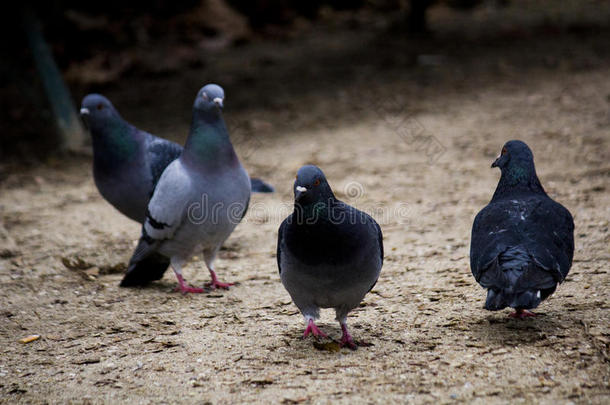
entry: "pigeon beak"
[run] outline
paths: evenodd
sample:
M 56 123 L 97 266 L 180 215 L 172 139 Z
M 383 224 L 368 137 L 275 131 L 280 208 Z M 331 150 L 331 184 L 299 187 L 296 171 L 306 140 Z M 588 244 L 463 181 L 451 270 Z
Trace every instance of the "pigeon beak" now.
M 213 101 L 219 108 L 223 108 L 223 99 L 219 97 L 215 98 L 214 97 Z
M 296 186 L 295 191 L 295 201 L 297 201 L 297 202 L 303 198 L 306 194 L 307 192 L 307 188 L 305 187 L 300 186 Z
M 496 159 L 491 165 L 491 168 L 494 168 L 499 166 L 499 161 L 501 157 L 500 154 Z
M 80 109 L 80 116 L 84 126 L 86 130 L 89 130 L 89 121 L 90 111 L 88 108 L 84 108 L 84 107 Z

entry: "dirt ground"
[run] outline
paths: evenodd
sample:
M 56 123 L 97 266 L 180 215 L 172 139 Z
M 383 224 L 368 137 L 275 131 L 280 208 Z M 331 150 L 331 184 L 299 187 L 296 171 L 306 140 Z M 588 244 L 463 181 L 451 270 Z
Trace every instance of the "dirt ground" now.
M 0 398 L 2 403 L 411 403 L 610 403 L 610 233 L 610 30 L 589 27 L 609 16 L 607 1 L 597 9 L 584 16 L 569 13 L 520 19 L 514 9 L 459 15 L 441 8 L 432 13 L 431 27 L 438 33 L 432 38 L 402 39 L 384 26 L 353 29 L 328 23 L 289 40 L 257 43 L 215 53 L 206 66 L 177 77 L 123 81 L 104 90 L 127 119 L 154 133 L 183 141 L 188 130 L 191 101 L 200 85 L 212 80 L 224 85 L 227 92 L 225 115 L 238 151 L 249 172 L 277 186 L 275 195 L 253 195 L 249 213 L 227 242 L 216 265 L 220 279 L 239 283 L 228 291 L 183 296 L 172 291 L 176 281 L 172 272 L 146 289 L 122 289 L 117 286 L 139 234 L 139 226 L 114 210 L 94 189 L 89 158 L 54 158 L 37 167 L 5 166 L 0 189 Z M 355 337 L 374 344 L 352 351 L 301 339 L 304 322 L 280 283 L 275 258 L 277 227 L 292 205 L 291 187 L 296 169 L 309 162 L 322 167 L 338 197 L 374 215 L 383 229 L 386 257 L 379 283 L 347 320 Z M 508 310 L 495 313 L 482 310 L 485 294 L 470 273 L 468 257 L 472 219 L 491 197 L 500 173 L 489 166 L 506 140 L 524 139 L 534 151 L 538 174 L 548 193 L 572 212 L 576 223 L 574 264 L 564 285 L 537 309 L 538 317 L 519 321 L 507 318 Z M 210 277 L 198 257 L 184 270 L 187 280 L 197 286 Z M 341 335 L 331 310 L 325 310 L 319 326 L 337 340 Z M 41 338 L 25 345 L 17 340 L 36 333 Z

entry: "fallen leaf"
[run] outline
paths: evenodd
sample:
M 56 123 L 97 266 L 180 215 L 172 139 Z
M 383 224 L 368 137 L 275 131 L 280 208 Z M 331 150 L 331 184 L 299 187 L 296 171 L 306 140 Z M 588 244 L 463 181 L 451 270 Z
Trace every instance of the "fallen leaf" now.
M 41 336 L 39 335 L 30 335 L 23 338 L 19 339 L 19 342 L 23 344 L 25 344 L 30 343 L 39 339 L 40 339 Z

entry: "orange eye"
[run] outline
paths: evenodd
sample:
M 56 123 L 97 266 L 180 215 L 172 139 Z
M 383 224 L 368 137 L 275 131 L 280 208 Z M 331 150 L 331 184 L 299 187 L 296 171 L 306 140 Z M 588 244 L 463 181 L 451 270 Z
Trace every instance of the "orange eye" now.
M 295 175 L 295 180 L 299 179 L 298 178 L 298 175 Z
M 318 179 L 316 179 L 313 184 L 315 186 L 319 186 L 320 184 L 320 180 Z
M 506 146 L 505 148 L 504 146 L 501 152 L 501 155 L 505 155 L 507 152 Z
M 104 106 L 101 102 L 100 104 L 98 104 L 96 108 L 98 109 L 96 110 L 101 110 L 105 107 Z

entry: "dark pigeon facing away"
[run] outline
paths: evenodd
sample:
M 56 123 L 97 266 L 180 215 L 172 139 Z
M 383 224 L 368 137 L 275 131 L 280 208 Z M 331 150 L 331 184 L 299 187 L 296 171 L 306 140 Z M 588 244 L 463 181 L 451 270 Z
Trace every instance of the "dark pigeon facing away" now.
M 98 94 L 90 94 L 83 99 L 81 113 L 90 129 L 93 141 L 94 161 L 93 169 L 95 183 L 102 196 L 123 214 L 142 224 L 146 218 L 146 210 L 154 189 L 161 175 L 167 166 L 181 155 L 182 147 L 176 143 L 152 135 L 135 127 L 123 119 L 108 99 Z M 252 179 L 252 192 L 273 192 L 273 187 L 258 179 Z
M 573 231 L 574 227 L 572 216 L 569 211 L 546 194 L 536 174 L 532 152 L 524 142 L 513 140 L 505 144 L 500 155 L 491 166 L 501 168 L 501 177 L 491 201 L 475 218 L 472 231 L 470 259 L 472 273 L 479 284 L 488 290 L 485 308 L 493 311 L 511 307 L 517 311 L 510 316 L 521 318 L 535 315 L 527 309 L 533 309 L 554 292 L 558 284 L 564 280 L 571 267 L 574 249 Z
M 315 337 L 326 336 L 314 323 L 319 316 L 319 308 L 334 308 L 343 333 L 340 344 L 356 350 L 356 345 L 348 331 L 346 322 L 347 314 L 358 305 L 375 284 L 379 276 L 383 262 L 383 243 L 381 228 L 370 216 L 336 199 L 323 173 L 318 167 L 309 165 L 299 169 L 294 186 L 295 203 L 293 213 L 284 220 L 279 229 L 277 251 L 277 260 L 282 283 L 303 315 L 307 326 L 303 338 L 312 333 Z
M 193 115 L 191 127 L 185 146 L 179 158 L 170 163 L 161 176 L 148 205 L 147 217 L 142 228 L 142 235 L 130 262 L 121 286 L 142 285 L 161 276 L 150 264 L 159 255 L 169 259 L 179 283 L 178 291 L 195 293 L 203 292 L 203 288 L 194 288 L 186 285 L 182 276 L 182 267 L 196 253 L 201 252 L 212 279 L 208 285 L 214 288 L 228 288 L 231 284 L 218 282 L 212 263 L 219 249 L 245 214 L 250 198 L 250 180 L 233 149 L 221 112 L 224 96 L 224 92 L 220 86 L 209 84 L 202 88 L 198 93 L 193 106 Z

